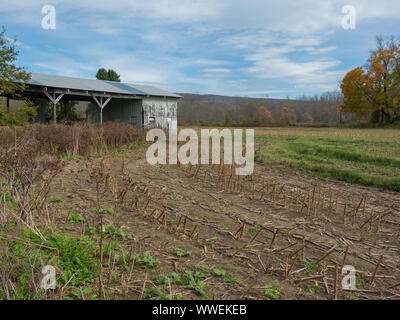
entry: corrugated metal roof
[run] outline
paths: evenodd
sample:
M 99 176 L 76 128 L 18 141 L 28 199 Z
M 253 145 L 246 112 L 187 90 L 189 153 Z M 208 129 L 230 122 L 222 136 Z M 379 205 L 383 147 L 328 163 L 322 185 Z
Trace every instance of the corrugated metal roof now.
M 126 85 L 137 90 L 145 92 L 149 95 L 156 96 L 163 96 L 172 97 L 181 98 L 181 96 L 174 94 L 171 93 L 153 86 L 147 85 L 140 85 L 132 84 L 128 84 Z
M 38 86 L 59 88 L 89 91 L 113 93 L 118 94 L 161 96 L 180 98 L 181 96 L 150 86 L 137 85 L 118 82 L 106 81 L 94 79 L 88 79 L 69 77 L 50 75 L 44 74 L 32 73 L 29 84 Z

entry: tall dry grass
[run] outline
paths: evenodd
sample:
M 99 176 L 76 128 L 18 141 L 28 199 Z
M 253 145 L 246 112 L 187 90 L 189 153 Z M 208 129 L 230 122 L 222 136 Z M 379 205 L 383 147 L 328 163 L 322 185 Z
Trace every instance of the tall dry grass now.
M 62 125 L 32 125 L 16 128 L 0 127 L 0 151 L 4 152 L 13 148 L 17 145 L 21 144 L 29 140 L 29 143 L 36 145 L 34 149 L 36 153 L 44 153 L 58 156 L 61 155 L 79 155 L 86 156 L 101 153 L 111 148 L 114 148 L 124 144 L 145 142 L 145 134 L 144 130 L 135 128 L 128 124 L 117 122 L 109 122 L 102 125 L 82 123 L 76 124 L 70 126 Z

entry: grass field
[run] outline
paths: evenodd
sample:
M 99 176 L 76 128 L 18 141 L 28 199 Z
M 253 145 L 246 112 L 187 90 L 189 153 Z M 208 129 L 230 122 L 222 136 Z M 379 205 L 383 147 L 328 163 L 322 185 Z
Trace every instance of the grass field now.
M 400 191 L 400 130 L 373 129 L 363 130 L 327 128 L 316 129 L 304 128 L 264 128 L 256 130 L 256 160 L 265 164 L 282 164 L 292 168 L 305 170 L 321 177 L 330 177 L 353 183 L 395 191 Z

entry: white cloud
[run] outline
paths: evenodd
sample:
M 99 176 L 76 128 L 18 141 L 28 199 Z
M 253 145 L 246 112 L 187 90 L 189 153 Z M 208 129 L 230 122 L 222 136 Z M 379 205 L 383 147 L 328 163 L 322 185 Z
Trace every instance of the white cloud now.
M 98 67 L 103 66 L 116 69 L 125 81 L 149 83 L 180 91 L 195 87 L 203 91 L 230 93 L 263 91 L 264 85 L 259 82 L 279 79 L 289 92 L 294 88 L 305 90 L 328 90 L 336 85 L 337 81 L 343 74 L 337 53 L 340 49 L 329 42 L 341 28 L 342 8 L 349 0 L 328 0 L 324 1 L 306 0 L 201 0 L 78 0 L 52 0 L 57 12 L 57 31 L 44 33 L 36 46 L 43 48 L 49 43 L 54 43 L 54 47 L 68 45 L 75 58 L 68 57 L 67 50 L 55 52 L 45 63 L 41 56 L 35 66 L 61 74 L 77 76 L 94 72 Z M 3 0 L 0 9 L 0 20 L 6 24 L 18 24 L 40 31 L 41 9 L 43 5 L 48 4 L 48 0 Z M 367 0 L 358 0 L 353 3 L 357 11 L 357 28 L 361 28 L 364 22 L 374 19 L 381 21 L 400 17 L 400 0 L 382 0 L 378 2 Z M 193 70 L 197 71 L 195 77 L 190 75 Z M 81 61 L 89 61 L 88 65 Z
M 140 19 L 151 20 L 152 25 L 167 23 L 183 23 L 190 24 L 192 28 L 199 28 L 208 33 L 215 30 L 226 29 L 263 28 L 273 31 L 288 32 L 299 34 L 306 34 L 331 28 L 340 28 L 342 15 L 341 8 L 349 4 L 348 0 L 332 0 L 328 1 L 300 0 L 296 1 L 290 0 L 253 0 L 249 1 L 237 0 L 133 0 L 90 0 L 70 1 L 53 0 L 52 3 L 60 16 L 66 12 L 71 12 L 81 17 L 81 25 L 93 25 L 93 16 L 104 16 L 109 22 L 110 27 L 113 31 L 115 26 L 120 26 L 122 21 L 125 25 L 129 20 L 132 25 Z M 353 4 L 357 10 L 357 16 L 359 20 L 374 18 L 398 17 L 400 13 L 400 2 L 396 0 L 383 0 L 376 2 L 369 0 L 359 0 Z M 32 19 L 40 19 L 42 5 L 49 4 L 47 0 L 34 1 L 30 0 L 2 0 L 0 12 L 17 13 L 12 15 L 14 19 L 20 17 L 27 23 L 32 23 Z M 103 28 L 98 28 L 99 32 L 104 32 Z M 39 26 L 40 21 L 33 22 Z
M 207 68 L 202 70 L 204 71 L 202 72 L 211 73 L 221 73 L 225 74 L 230 72 L 230 70 L 225 68 Z
M 281 51 L 277 48 L 266 48 L 259 50 L 253 54 L 246 55 L 246 59 L 255 63 L 250 67 L 244 69 L 247 71 L 256 74 L 258 77 L 268 79 L 289 77 L 295 80 L 295 78 L 313 74 L 325 71 L 337 66 L 340 65 L 340 61 L 335 59 L 321 59 L 304 62 L 296 62 L 283 55 L 282 52 L 295 52 L 294 49 L 290 51 L 286 48 Z
M 228 47 L 232 47 L 242 52 L 244 60 L 249 62 L 251 65 L 240 69 L 244 72 L 259 79 L 274 80 L 283 81 L 298 88 L 307 88 L 309 85 L 313 90 L 317 90 L 321 88 L 324 90 L 333 90 L 340 78 L 345 72 L 336 69 L 342 64 L 340 60 L 330 57 L 323 57 L 323 55 L 333 52 L 337 48 L 334 46 L 323 46 L 329 35 L 330 31 L 323 31 L 319 33 L 302 35 L 264 30 L 247 30 L 238 34 L 222 39 L 221 44 Z
M 81 21 L 81 25 L 92 24 L 91 17 L 95 15 L 103 15 L 114 16 L 116 19 L 110 19 L 114 25 L 119 25 L 122 20 L 125 24 L 130 19 L 133 25 L 138 19 L 150 19 L 153 24 L 162 23 L 188 23 L 192 25 L 198 23 L 202 24 L 203 30 L 233 29 L 248 28 L 267 28 L 273 31 L 290 32 L 300 34 L 305 34 L 329 28 L 339 28 L 342 16 L 341 9 L 344 5 L 351 4 L 348 0 L 329 0 L 325 1 L 305 0 L 294 1 L 290 0 L 251 0 L 247 1 L 239 0 L 145 0 L 82 0 L 78 1 L 72 0 L 67 1 L 53 0 L 51 4 L 56 7 L 58 13 L 62 14 L 68 11 L 87 18 Z M 353 3 L 357 10 L 358 20 L 373 18 L 398 17 L 400 13 L 400 2 L 396 0 L 382 0 L 377 2 L 369 0 L 358 0 Z M 0 12 L 17 13 L 25 18 L 29 16 L 39 18 L 42 6 L 48 4 L 48 0 L 2 0 Z
M 35 63 L 35 66 L 45 71 L 42 72 L 51 72 L 60 75 L 65 76 L 78 77 L 82 76 L 82 72 L 89 72 L 93 73 L 97 70 L 95 65 L 91 64 L 84 64 L 76 61 L 76 60 L 69 58 L 52 57 L 47 59 L 46 61 L 40 61 Z
M 337 49 L 336 46 L 330 46 L 326 47 L 319 48 L 311 47 L 307 47 L 302 50 L 304 50 L 310 53 L 310 54 L 314 54 L 314 55 L 326 53 L 334 51 Z
M 179 64 L 182 66 L 194 65 L 201 66 L 214 66 L 229 65 L 230 63 L 226 61 L 222 60 L 214 59 L 207 59 L 203 58 L 191 59 L 183 58 L 185 59 L 178 59 L 180 60 Z

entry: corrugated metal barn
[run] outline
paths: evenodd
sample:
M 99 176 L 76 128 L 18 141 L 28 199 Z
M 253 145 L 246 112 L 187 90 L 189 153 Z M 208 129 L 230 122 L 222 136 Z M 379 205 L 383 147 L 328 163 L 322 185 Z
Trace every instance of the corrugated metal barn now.
M 26 89 L 22 95 L 35 102 L 39 106 L 37 122 L 45 122 L 46 107 L 50 101 L 53 105 L 53 114 L 55 120 L 55 107 L 58 102 L 65 101 L 88 101 L 97 106 L 91 112 L 92 122 L 119 121 L 129 123 L 138 128 L 149 127 L 157 127 L 168 128 L 177 125 L 177 104 L 181 96 L 174 94 L 152 86 L 144 85 L 138 85 L 93 79 L 84 79 L 33 73 Z

